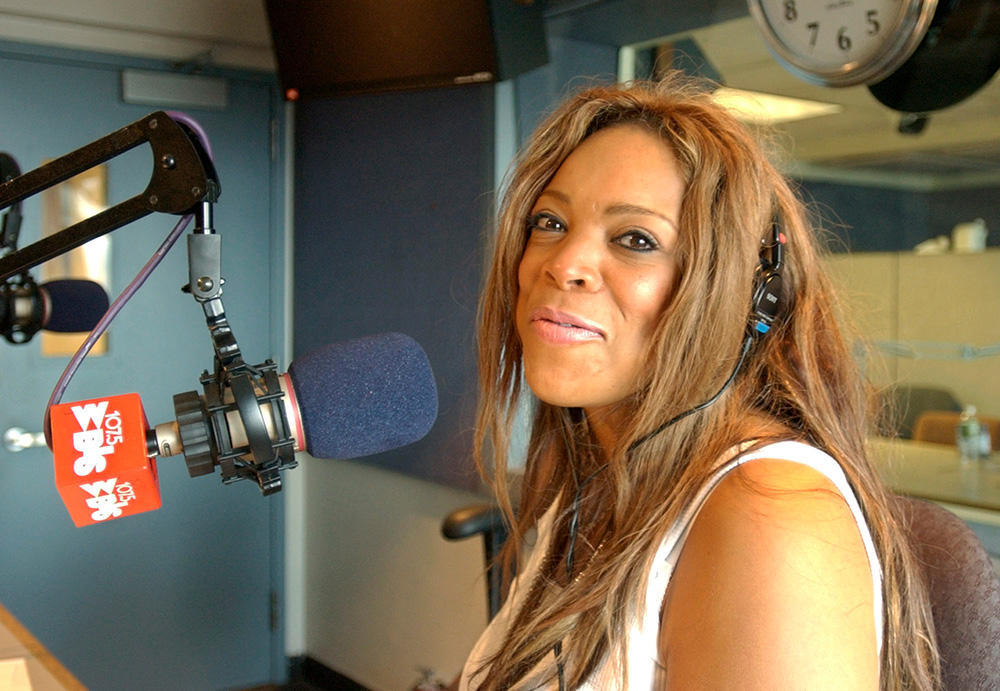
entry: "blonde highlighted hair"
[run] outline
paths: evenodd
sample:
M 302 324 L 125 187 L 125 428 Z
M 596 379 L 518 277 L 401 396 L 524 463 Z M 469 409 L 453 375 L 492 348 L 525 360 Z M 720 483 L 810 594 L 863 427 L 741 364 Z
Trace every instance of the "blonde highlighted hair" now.
M 480 308 L 479 341 L 480 397 L 476 446 L 480 469 L 491 482 L 513 529 L 502 559 L 512 569 L 521 561 L 521 543 L 545 510 L 561 496 L 563 538 L 569 501 L 582 478 L 595 476 L 582 493 L 580 533 L 589 545 L 601 545 L 574 581 L 556 585 L 557 554 L 551 555 L 529 592 L 499 651 L 475 676 L 481 690 L 508 689 L 561 641 L 568 688 L 579 686 L 606 654 L 621 655 L 630 613 L 640 608 L 651 560 L 667 529 L 725 451 L 748 439 L 750 418 L 776 420 L 791 437 L 805 440 L 835 456 L 847 474 L 866 516 L 883 569 L 885 612 L 881 675 L 883 689 L 931 689 L 937 686 L 938 669 L 929 606 L 890 497 L 867 458 L 868 394 L 837 319 L 835 303 L 812 222 L 794 189 L 769 161 L 754 136 L 698 84 L 672 74 L 663 81 L 589 88 L 568 99 L 543 122 L 518 158 L 506 184 L 492 260 Z M 585 138 L 602 128 L 633 124 L 655 131 L 673 153 L 686 186 L 679 217 L 678 284 L 649 347 L 649 365 L 636 395 L 626 402 L 628 423 L 610 452 L 596 446 L 581 410 L 559 408 L 534 400 L 533 423 L 517 516 L 512 507 L 507 459 L 522 383 L 521 346 L 515 326 L 518 266 L 526 243 L 529 211 L 563 162 Z M 783 314 L 767 336 L 752 348 L 737 378 L 718 401 L 639 443 L 667 420 L 706 401 L 721 388 L 738 360 L 748 328 L 751 297 L 762 244 L 769 240 L 776 219 L 787 237 Z

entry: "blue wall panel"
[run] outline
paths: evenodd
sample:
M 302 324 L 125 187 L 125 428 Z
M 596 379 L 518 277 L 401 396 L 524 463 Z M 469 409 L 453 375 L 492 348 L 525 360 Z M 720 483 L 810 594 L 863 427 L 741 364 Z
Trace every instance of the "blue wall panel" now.
M 0 600 L 92 691 L 131 689 L 171 691 L 249 687 L 282 676 L 274 667 L 269 615 L 272 563 L 282 548 L 271 537 L 272 508 L 280 508 L 280 497 L 264 499 L 249 482 L 223 487 L 217 476 L 190 479 L 180 456 L 159 461 L 163 507 L 156 511 L 82 529 L 74 528 L 56 492 L 49 450 L 33 449 L 14 454 L 0 448 Z M 253 363 L 268 358 L 272 332 L 271 267 L 272 169 L 270 140 L 274 87 L 263 77 L 230 78 L 230 106 L 224 111 L 188 111 L 209 133 L 224 191 L 214 218 L 222 236 L 226 308 L 245 356 Z M 156 108 L 125 104 L 120 100 L 119 65 L 108 57 L 0 43 L 0 149 L 11 153 L 27 171 L 137 120 Z M 111 327 L 109 354 L 85 360 L 63 401 L 139 391 L 151 424 L 172 420 L 172 394 L 198 389 L 200 371 L 212 367 L 213 350 L 200 306 L 178 289 L 187 281 L 186 242 L 182 239 Z M 17 347 L 0 341 L 0 430 L 13 426 L 40 430 L 44 405 L 68 358 L 41 358 L 37 340 Z M 112 297 L 118 294 L 161 242 L 177 217 L 154 215 L 112 233 Z M 152 169 L 148 146 L 108 162 L 109 203 L 119 202 L 144 188 Z M 39 205 L 37 196 L 25 202 L 22 247 L 39 237 Z
M 476 393 L 474 323 L 483 261 L 485 221 L 492 202 L 493 130 L 493 86 L 488 85 L 305 101 L 297 104 L 295 156 L 295 354 L 300 354 L 326 344 L 393 330 L 409 334 L 425 348 L 435 373 L 440 399 L 438 420 L 424 441 L 362 460 L 380 466 L 464 488 L 479 486 L 470 455 Z

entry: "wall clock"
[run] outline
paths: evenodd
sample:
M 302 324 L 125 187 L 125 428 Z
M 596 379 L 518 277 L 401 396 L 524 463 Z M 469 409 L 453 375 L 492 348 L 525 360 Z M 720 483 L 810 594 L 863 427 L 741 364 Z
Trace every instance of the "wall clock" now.
M 931 23 L 938 0 L 748 0 L 751 15 L 767 45 L 790 71 L 806 81 L 826 86 L 847 86 L 877 82 L 891 74 L 911 56 L 924 37 Z
M 748 0 L 749 10 L 767 46 L 790 71 L 806 81 L 827 86 L 865 85 L 882 104 L 905 113 L 926 113 L 954 105 L 982 88 L 1000 68 L 1000 0 Z

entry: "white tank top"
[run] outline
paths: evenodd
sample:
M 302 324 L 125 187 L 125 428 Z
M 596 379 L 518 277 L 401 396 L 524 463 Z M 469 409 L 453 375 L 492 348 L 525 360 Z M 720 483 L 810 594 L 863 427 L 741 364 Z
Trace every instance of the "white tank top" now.
M 778 459 L 804 464 L 826 476 L 842 494 L 856 520 L 871 566 L 876 637 L 879 654 L 882 646 L 882 573 L 870 534 L 859 505 L 842 469 L 833 457 L 818 449 L 800 442 L 784 441 L 763 446 L 723 464 L 712 475 L 683 511 L 665 536 L 657 552 L 649 578 L 645 601 L 645 611 L 633 613 L 626 659 L 630 689 L 651 689 L 659 657 L 660 610 L 674 568 L 692 524 L 710 494 L 726 475 L 741 464 L 758 459 Z M 478 687 L 471 675 L 498 649 L 529 588 L 517 587 L 522 583 L 531 584 L 538 570 L 550 542 L 556 507 L 555 502 L 538 522 L 538 540 L 521 574 L 513 581 L 507 601 L 485 630 L 469 657 L 462 674 L 459 691 L 472 691 Z M 604 660 L 580 688 L 586 691 L 611 691 L 624 688 L 617 655 L 606 655 Z M 545 688 L 544 679 L 552 679 L 556 658 L 551 652 L 514 688 L 520 690 Z M 554 690 L 558 685 L 552 681 L 547 687 Z

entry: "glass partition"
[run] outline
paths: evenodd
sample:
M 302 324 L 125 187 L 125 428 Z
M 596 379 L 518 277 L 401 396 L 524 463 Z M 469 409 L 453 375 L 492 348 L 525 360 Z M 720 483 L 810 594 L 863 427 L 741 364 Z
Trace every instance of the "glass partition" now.
M 909 438 L 923 406 L 976 407 L 981 416 L 1000 417 L 1000 148 L 1000 82 L 995 78 L 972 96 L 954 106 L 931 113 L 919 132 L 903 115 L 884 106 L 864 86 L 833 88 L 806 83 L 785 70 L 767 49 L 749 17 L 742 17 L 628 46 L 621 49 L 619 78 L 653 77 L 664 67 L 702 74 L 722 85 L 715 96 L 735 105 L 748 123 L 766 125 L 783 167 L 795 179 L 828 231 L 833 270 L 843 287 L 851 313 L 863 333 L 857 349 L 870 376 L 898 406 L 898 419 L 890 432 Z

